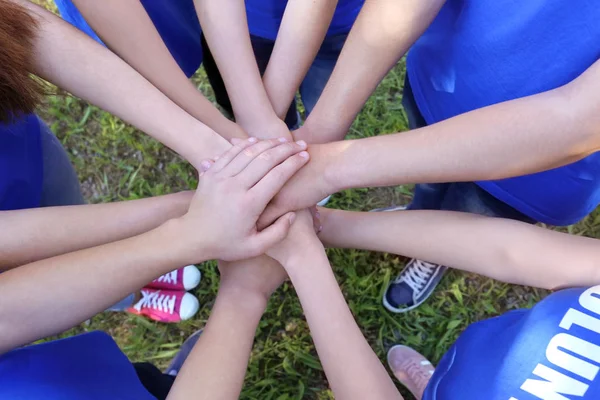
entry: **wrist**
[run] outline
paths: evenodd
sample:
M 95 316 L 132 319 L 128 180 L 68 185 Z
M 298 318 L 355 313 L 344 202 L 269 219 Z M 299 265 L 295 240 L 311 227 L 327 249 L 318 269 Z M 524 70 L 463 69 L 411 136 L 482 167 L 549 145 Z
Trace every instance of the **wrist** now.
M 309 162 L 317 165 L 318 176 L 320 177 L 324 193 L 332 194 L 344 189 L 346 184 L 345 180 L 344 169 L 341 165 L 342 155 L 346 149 L 345 142 L 333 142 L 325 144 L 317 144 L 309 145 L 308 150 L 311 158 Z
M 277 260 L 291 277 L 290 273 L 295 270 L 304 268 L 308 264 L 312 264 L 326 256 L 323 245 L 315 234 L 313 237 L 294 241 L 294 250 L 288 252 L 279 256 Z
M 210 254 L 210 245 L 205 239 L 205 235 L 198 235 L 197 232 L 187 233 L 188 227 L 184 220 L 186 213 L 183 216 L 170 219 L 155 229 L 157 236 L 160 240 L 159 245 L 161 251 L 171 253 L 177 265 L 181 266 L 201 263 L 210 260 L 215 259 L 215 256 Z
M 238 305 L 243 308 L 245 312 L 259 315 L 259 316 L 263 314 L 267 306 L 269 295 L 258 290 L 250 289 L 246 287 L 235 285 L 234 283 L 222 282 L 218 292 L 218 297 L 224 300 Z

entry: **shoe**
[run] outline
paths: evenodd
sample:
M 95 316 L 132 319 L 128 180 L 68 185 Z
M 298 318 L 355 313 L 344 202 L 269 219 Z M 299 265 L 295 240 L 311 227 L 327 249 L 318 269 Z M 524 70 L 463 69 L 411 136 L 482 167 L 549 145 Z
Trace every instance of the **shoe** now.
M 198 330 L 187 338 L 180 348 L 179 352 L 175 356 L 166 370 L 165 373 L 172 376 L 177 376 L 183 365 L 190 353 L 202 334 L 202 330 Z
M 329 195 L 318 203 L 317 202 L 317 206 L 322 207 L 324 207 L 329 201 L 331 197 L 331 195 Z
M 413 395 L 416 399 L 421 400 L 424 392 L 435 370 L 434 366 L 422 355 L 410 347 L 401 345 L 397 345 L 390 349 L 387 356 L 388 365 L 396 377 Z
M 195 265 L 188 265 L 190 266 L 183 267 L 163 275 L 156 279 L 145 287 L 161 290 L 173 290 L 188 291 L 194 289 L 199 285 L 201 278 L 201 272 Z
M 133 306 L 126 311 L 136 315 L 143 315 L 155 321 L 167 323 L 176 323 L 193 317 L 199 311 L 199 302 L 196 297 L 184 291 L 157 290 L 149 288 L 143 288 L 141 291 L 142 298 Z
M 383 297 L 383 304 L 385 308 L 394 313 L 403 313 L 414 309 L 423 303 L 432 293 L 448 268 L 441 265 L 430 263 L 420 260 L 412 259 L 398 276 L 388 287 Z

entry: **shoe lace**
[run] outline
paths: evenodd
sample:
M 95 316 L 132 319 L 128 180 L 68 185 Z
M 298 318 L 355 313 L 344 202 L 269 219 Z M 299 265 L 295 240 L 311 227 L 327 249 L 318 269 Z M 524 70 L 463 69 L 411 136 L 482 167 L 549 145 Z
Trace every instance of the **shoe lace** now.
M 438 265 L 415 259 L 416 260 L 411 261 L 395 282 L 396 283 L 404 282 L 416 292 L 420 292 L 425 286 L 438 266 Z
M 425 360 L 418 363 L 414 360 L 408 360 L 405 364 L 403 369 L 415 385 L 418 390 L 422 393 L 426 387 L 433 374 L 433 370 L 424 368 L 431 364 Z
M 177 281 L 177 270 L 170 272 L 161 276 L 154 280 L 154 282 L 160 282 L 164 283 L 175 284 Z
M 172 294 L 166 294 L 160 291 L 152 292 L 141 290 L 142 298 L 135 306 L 138 311 L 144 307 L 164 312 L 168 312 L 169 314 L 173 314 L 175 310 L 176 299 L 176 295 Z

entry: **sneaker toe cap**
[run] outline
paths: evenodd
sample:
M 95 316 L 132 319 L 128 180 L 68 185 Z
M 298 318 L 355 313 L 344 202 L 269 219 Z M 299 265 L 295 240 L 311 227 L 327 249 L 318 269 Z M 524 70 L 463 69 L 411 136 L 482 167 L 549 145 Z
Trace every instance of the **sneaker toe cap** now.
M 414 306 L 413 294 L 412 290 L 403 284 L 391 284 L 388 288 L 385 294 L 385 299 L 387 303 L 391 308 L 400 310 L 406 308 Z
M 186 320 L 194 316 L 198 312 L 199 308 L 199 302 L 197 298 L 190 293 L 186 293 L 182 298 L 179 312 L 181 320 Z
M 194 265 L 190 265 L 183 268 L 183 284 L 185 290 L 190 290 L 196 288 L 199 284 L 201 280 L 201 273 L 199 269 Z

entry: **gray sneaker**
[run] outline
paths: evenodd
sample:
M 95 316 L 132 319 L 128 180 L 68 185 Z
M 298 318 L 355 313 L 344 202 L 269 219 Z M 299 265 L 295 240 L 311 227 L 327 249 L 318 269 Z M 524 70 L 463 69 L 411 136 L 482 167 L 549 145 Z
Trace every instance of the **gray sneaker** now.
M 412 259 L 398 276 L 388 287 L 383 297 L 383 304 L 385 308 L 394 313 L 402 313 L 414 309 L 426 301 L 442 278 L 448 267 L 419 260 Z M 406 206 L 394 206 L 392 207 L 375 209 L 371 212 L 385 212 L 406 210 Z
M 193 348 L 199 339 L 203 331 L 204 330 L 200 329 L 188 337 L 181 347 L 179 351 L 175 356 L 166 370 L 165 373 L 172 376 L 176 376 L 182 367 Z

